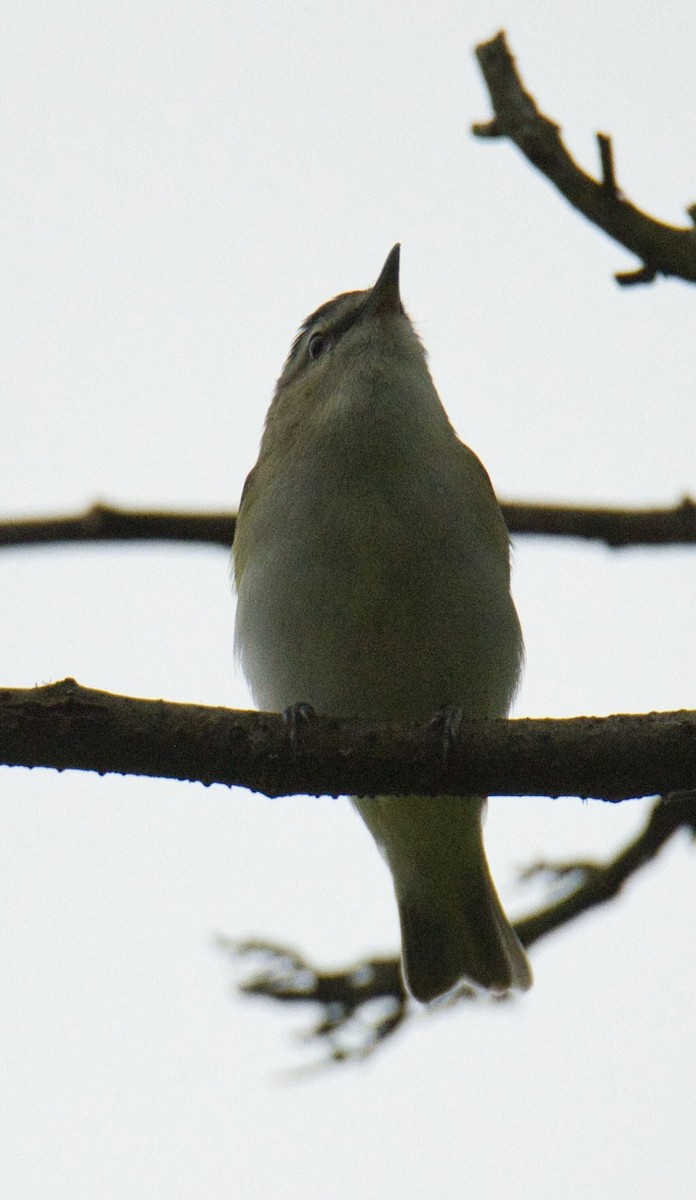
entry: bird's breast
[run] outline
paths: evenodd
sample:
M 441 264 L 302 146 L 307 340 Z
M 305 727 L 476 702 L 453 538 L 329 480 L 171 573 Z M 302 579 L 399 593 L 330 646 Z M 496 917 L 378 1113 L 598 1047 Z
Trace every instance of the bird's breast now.
M 309 701 L 319 712 L 348 718 L 422 720 L 446 704 L 457 704 L 470 714 L 493 715 L 506 711 L 519 665 L 519 632 L 508 590 L 506 566 L 483 541 L 474 518 L 418 464 L 385 482 L 384 472 L 376 479 L 367 471 L 344 480 L 339 469 L 323 484 L 295 479 L 284 495 L 276 493 L 274 516 L 256 499 L 252 510 L 259 534 L 246 530 L 246 559 L 239 586 L 235 644 L 257 705 L 278 711 L 298 701 Z

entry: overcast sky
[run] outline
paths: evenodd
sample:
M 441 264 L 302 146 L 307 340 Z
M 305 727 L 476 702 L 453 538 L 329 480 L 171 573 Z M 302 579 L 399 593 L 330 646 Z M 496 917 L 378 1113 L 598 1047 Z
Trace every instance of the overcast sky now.
M 669 504 L 696 487 L 694 415 L 696 291 L 673 280 L 624 292 L 611 277 L 634 261 L 574 213 L 510 145 L 472 139 L 469 125 L 491 115 L 472 47 L 505 25 L 526 84 L 588 170 L 597 171 L 595 130 L 613 134 L 620 186 L 641 207 L 677 224 L 696 197 L 696 7 L 678 0 L 658 6 L 461 1 L 268 4 L 5 2 L 2 23 L 0 354 L 0 511 L 7 516 L 75 511 L 98 499 L 130 506 L 235 509 L 277 375 L 300 321 L 326 298 L 373 282 L 392 243 L 402 241 L 402 295 L 429 350 L 433 375 L 455 427 L 486 463 L 501 498 Z M 227 789 L 72 773 L 0 769 L 1 1194 L 28 1200 L 246 1198 L 584 1200 L 589 1196 L 684 1200 L 694 1181 L 694 856 L 683 836 L 615 903 L 534 950 L 535 988 L 515 1005 L 470 1007 L 415 1021 L 372 1060 L 287 1084 L 279 1073 L 313 1058 L 292 1036 L 312 1018 L 237 999 L 214 934 L 273 936 L 332 966 L 397 947 L 397 920 L 387 871 L 348 802 L 301 798 L 274 801 Z M 1 552 L 2 686 L 28 686 L 73 675 L 83 684 L 140 696 L 247 706 L 250 699 L 234 670 L 228 556 L 214 548 L 129 546 Z M 517 539 L 513 583 L 528 650 L 517 714 L 569 715 L 694 707 L 694 551 L 626 551 Z M 509 912 L 521 915 L 539 900 L 516 881 L 519 869 L 538 857 L 609 856 L 642 825 L 646 806 L 505 798 L 490 802 L 486 841 Z

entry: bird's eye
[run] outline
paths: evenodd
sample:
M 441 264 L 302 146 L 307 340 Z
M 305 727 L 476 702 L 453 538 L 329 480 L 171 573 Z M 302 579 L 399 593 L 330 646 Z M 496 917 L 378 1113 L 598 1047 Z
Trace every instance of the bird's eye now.
M 312 335 L 308 344 L 308 353 L 311 360 L 317 360 L 321 355 L 330 343 L 330 339 L 328 335 L 324 333 L 318 332 Z

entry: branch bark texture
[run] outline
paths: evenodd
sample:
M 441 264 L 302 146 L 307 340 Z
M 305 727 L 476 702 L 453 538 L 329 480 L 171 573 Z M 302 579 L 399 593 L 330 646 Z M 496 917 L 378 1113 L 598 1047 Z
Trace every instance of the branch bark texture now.
M 0 762 L 9 765 L 130 774 L 241 786 L 273 797 L 283 795 L 466 794 L 576 796 L 616 801 L 696 786 L 696 712 L 685 711 L 595 718 L 464 721 L 455 743 L 444 757 L 439 723 L 428 726 L 356 725 L 320 717 L 310 720 L 292 739 L 282 715 L 133 698 L 85 688 L 70 679 L 35 689 L 0 689 Z

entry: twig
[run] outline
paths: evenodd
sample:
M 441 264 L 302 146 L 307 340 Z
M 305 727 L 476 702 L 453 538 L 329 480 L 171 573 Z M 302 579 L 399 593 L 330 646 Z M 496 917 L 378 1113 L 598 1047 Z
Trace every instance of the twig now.
M 660 222 L 622 197 L 617 185 L 610 139 L 604 134 L 598 135 L 602 174 L 600 180 L 595 180 L 574 161 L 562 140 L 558 124 L 540 112 L 533 98 L 525 91 L 504 34 L 500 32 L 491 40 L 476 47 L 476 53 L 490 96 L 495 116 L 492 121 L 473 125 L 473 134 L 487 139 L 506 137 L 513 141 L 532 164 L 544 174 L 579 212 L 618 242 L 637 255 L 642 265 L 638 270 L 616 274 L 617 281 L 623 286 L 651 282 L 659 274 L 678 277 L 696 283 L 696 230 L 694 226 L 676 227 Z M 687 211 L 694 222 L 692 206 Z
M 401 1027 L 414 1013 L 403 987 L 398 956 L 367 960 L 340 971 L 324 972 L 302 956 L 264 939 L 239 944 L 223 938 L 220 943 L 235 963 L 245 964 L 255 954 L 260 961 L 260 969 L 239 986 L 244 995 L 262 996 L 286 1003 L 318 1003 L 320 1015 L 305 1037 L 328 1050 L 328 1061 L 356 1060 L 372 1053 Z M 679 829 L 696 830 L 696 791 L 688 791 L 657 800 L 642 831 L 615 858 L 605 864 L 572 863 L 563 865 L 562 875 L 575 874 L 578 882 L 569 894 L 514 924 L 522 943 L 528 948 L 545 936 L 569 925 L 584 913 L 611 901 L 636 873 L 654 859 Z M 476 998 L 476 992 L 463 989 L 454 1001 Z
M 604 865 L 589 863 L 565 864 L 565 870 L 576 869 L 580 882 L 570 893 L 556 902 L 517 922 L 515 928 L 523 944 L 528 947 L 542 938 L 568 924 L 580 915 L 613 899 L 635 873 L 654 859 L 679 828 L 696 828 L 696 789 L 674 793 L 656 802 L 641 833 L 612 860 Z
M 323 971 L 298 952 L 264 939 L 250 939 L 240 942 L 220 936 L 216 941 L 237 968 L 240 963 L 245 969 L 256 963 L 255 971 L 238 985 L 238 990 L 246 996 L 263 997 L 286 1003 L 311 1003 L 319 1005 L 319 1018 L 303 1035 L 304 1042 L 316 1042 L 329 1048 L 329 1059 L 334 1062 L 366 1058 L 382 1042 L 397 1031 L 410 1014 L 409 1001 L 402 982 L 399 959 L 391 957 L 367 959 L 354 966 L 337 971 Z

